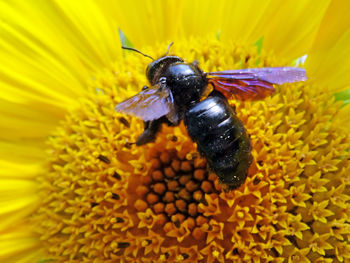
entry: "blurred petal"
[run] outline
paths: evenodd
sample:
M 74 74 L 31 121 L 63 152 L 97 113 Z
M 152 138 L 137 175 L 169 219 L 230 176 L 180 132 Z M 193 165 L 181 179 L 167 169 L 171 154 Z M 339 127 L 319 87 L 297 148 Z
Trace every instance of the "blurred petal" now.
M 254 43 L 263 36 L 264 41 L 263 47 L 266 51 L 273 50 L 280 56 L 290 61 L 307 53 L 312 43 L 324 13 L 329 3 L 329 0 L 315 1 L 317 0 L 297 1 L 292 0 L 282 1 L 253 1 L 229 1 L 229 5 L 225 6 L 223 15 L 222 36 L 223 39 L 239 39 L 250 44 Z
M 0 232 L 0 261 L 4 263 L 23 262 L 38 262 L 41 256 L 42 251 L 41 251 L 39 246 L 40 244 L 37 237 L 30 234 L 30 231 L 28 231 L 29 225 L 22 225 L 18 224 L 15 228 L 8 229 L 5 233 L 5 231 Z M 27 252 L 30 251 L 30 253 Z
M 146 45 L 151 45 L 156 42 L 169 41 L 174 41 L 179 37 L 180 20 L 182 12 L 182 7 L 185 1 L 179 0 L 181 1 L 143 0 L 139 0 L 130 2 L 121 0 L 115 1 L 108 0 L 101 3 L 101 8 L 103 8 L 106 14 L 116 19 L 120 28 L 130 40 L 133 46 L 137 48 Z
M 31 164 L 24 164 L 20 162 L 13 162 L 2 160 L 0 160 L 0 167 L 2 168 L 0 172 L 0 178 L 5 179 L 3 178 L 12 179 L 32 179 L 36 177 L 42 170 L 43 168 L 42 163 L 38 162 Z
M 350 124 L 349 126 L 350 120 L 350 103 L 346 105 L 345 105 L 339 112 L 334 121 L 338 126 L 344 128 L 349 134 L 350 132 Z
M 86 91 L 87 83 L 95 71 L 106 66 L 117 58 L 121 54 L 117 26 L 115 22 L 111 22 L 101 11 L 97 4 L 92 1 L 87 1 L 83 4 L 75 2 L 65 1 L 40 1 L 17 1 L 0 3 L 0 14 L 2 18 L 0 22 L 0 54 L 1 58 L 0 71 L 0 84 L 2 88 L 0 99 L 1 127 L 4 132 L 1 135 L 8 139 L 16 139 L 26 137 L 45 137 L 63 116 L 67 109 L 78 105 L 76 98 L 82 96 Z
M 0 178 L 0 220 L 1 222 L 0 227 L 0 231 L 8 226 L 18 219 L 27 217 L 32 214 L 39 202 L 39 197 L 35 193 L 37 188 L 37 184 L 34 180 L 12 179 L 8 179 Z
M 306 66 L 308 71 L 312 77 L 329 91 L 335 92 L 343 90 L 350 87 L 350 15 L 349 16 L 350 5 L 350 1 L 332 1 L 325 15 L 313 45 L 306 62 Z
M 0 141 L 0 159 L 5 160 L 9 162 L 16 162 L 24 164 L 33 163 L 39 163 L 45 160 L 45 148 L 44 139 L 39 140 L 34 140 L 30 141 L 24 140 L 19 140 L 15 142 Z
M 260 1 L 256 0 L 242 1 L 221 1 L 199 0 L 197 1 L 153 1 L 134 1 L 131 7 L 127 2 L 121 1 L 116 5 L 112 5 L 112 10 L 108 5 L 109 11 L 119 22 L 121 28 L 131 41 L 135 47 L 146 45 L 151 45 L 155 42 L 168 41 L 176 41 L 176 39 L 199 35 L 203 36 L 207 35 L 212 36 L 219 35 L 221 40 L 238 40 L 251 45 L 264 36 L 264 42 L 263 46 L 265 50 L 273 50 L 279 55 L 286 58 L 290 61 L 307 53 L 315 36 L 324 13 L 329 4 L 329 0 L 318 1 L 314 0 L 302 1 Z M 124 12 L 128 5 L 132 12 Z

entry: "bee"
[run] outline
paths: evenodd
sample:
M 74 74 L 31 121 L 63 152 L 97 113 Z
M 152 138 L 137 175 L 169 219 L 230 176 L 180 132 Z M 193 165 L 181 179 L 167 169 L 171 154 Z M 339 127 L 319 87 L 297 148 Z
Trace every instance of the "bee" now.
M 137 138 L 136 145 L 142 145 L 154 141 L 161 125 L 176 126 L 183 120 L 190 137 L 197 145 L 198 152 L 207 159 L 210 169 L 217 174 L 219 182 L 223 185 L 225 190 L 232 190 L 238 188 L 246 179 L 252 160 L 250 139 L 246 132 L 244 125 L 236 115 L 234 108 L 228 103 L 228 99 L 233 99 L 244 101 L 260 100 L 274 93 L 274 84 L 292 83 L 306 80 L 306 74 L 304 68 L 288 67 L 254 68 L 204 73 L 198 66 L 198 62 L 188 63 L 178 56 L 168 55 L 171 43 L 165 55 L 155 60 L 151 57 L 135 49 L 127 47 L 122 48 L 134 51 L 152 59 L 146 70 L 146 76 L 151 86 L 144 86 L 141 92 L 117 105 L 116 110 L 120 112 L 136 116 L 144 120 L 144 132 Z M 211 86 L 212 90 L 207 97 L 202 98 L 208 91 Z

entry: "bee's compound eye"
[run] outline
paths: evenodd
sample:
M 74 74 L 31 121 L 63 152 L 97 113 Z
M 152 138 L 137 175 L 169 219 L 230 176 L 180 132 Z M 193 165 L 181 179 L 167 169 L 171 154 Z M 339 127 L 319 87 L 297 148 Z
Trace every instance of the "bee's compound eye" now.
M 165 89 L 166 87 L 166 78 L 165 77 L 161 77 L 159 80 L 159 90 L 161 91 Z
M 166 84 L 166 77 L 161 77 L 159 80 L 160 84 Z

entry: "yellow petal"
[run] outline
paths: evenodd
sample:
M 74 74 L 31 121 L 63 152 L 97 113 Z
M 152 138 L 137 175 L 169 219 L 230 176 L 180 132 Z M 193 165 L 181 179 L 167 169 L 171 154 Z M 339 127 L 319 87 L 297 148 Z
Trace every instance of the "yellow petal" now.
M 306 54 L 310 47 L 325 11 L 329 3 L 329 0 L 321 1 L 312 0 L 302 1 L 296 1 L 292 0 L 282 1 L 229 1 L 228 6 L 225 6 L 223 17 L 222 35 L 223 39 L 239 39 L 247 43 L 254 43 L 263 36 L 263 46 L 265 50 L 273 50 L 279 55 L 289 61 Z
M 9 140 L 22 140 L 27 138 L 36 139 L 43 138 L 57 126 L 58 120 L 63 118 L 65 110 L 46 103 L 21 103 L 9 102 L 9 101 L 0 99 L 1 106 L 0 109 L 0 128 L 1 130 L 0 139 Z
M 20 140 L 17 142 L 12 142 L 0 141 L 0 159 L 9 162 L 24 164 L 42 163 L 45 159 L 46 154 L 44 149 L 45 149 L 44 141 L 42 140 L 37 141 L 33 140 L 33 141 Z
M 152 1 L 148 0 L 126 1 L 118 0 L 120 1 L 109 1 L 103 2 L 100 6 L 106 13 L 117 21 L 120 28 L 135 47 L 138 48 L 147 45 L 152 45 L 156 42 L 167 41 L 174 41 L 179 35 L 179 29 L 182 12 L 182 7 L 185 1 L 166 1 L 158 0 Z
M 21 162 L 12 162 L 5 160 L 0 160 L 0 167 L 2 168 L 0 171 L 0 177 L 1 179 L 5 178 L 18 179 L 32 179 L 36 177 L 43 169 L 43 168 L 42 164 L 38 162 L 34 163 L 24 164 Z
M 0 237 L 0 261 L 5 263 L 22 262 L 38 262 L 42 257 L 42 252 L 37 237 L 33 236 L 28 229 L 30 226 L 22 224 L 24 225 L 18 225 L 14 228 L 9 229 L 5 232 L 1 232 Z M 28 251 L 32 251 L 29 254 Z
M 53 127 L 69 108 L 78 106 L 76 98 L 84 95 L 87 88 L 87 83 L 91 78 L 95 70 L 105 67 L 121 55 L 120 44 L 116 22 L 109 19 L 94 2 L 88 1 L 83 4 L 72 1 L 60 1 L 56 3 L 52 1 L 12 1 L 14 2 L 0 2 L 0 14 L 2 18 L 0 22 L 0 85 L 2 89 L 0 96 L 0 106 L 2 135 L 8 139 L 15 139 L 21 137 L 40 137 L 47 136 Z
M 349 135 L 350 131 L 350 124 L 349 126 L 350 120 L 350 103 L 340 109 L 339 113 L 337 114 L 335 119 L 334 120 L 336 126 L 341 127 L 347 131 Z
M 244 43 L 252 44 L 262 37 L 264 37 L 263 47 L 267 50 L 273 50 L 281 56 L 286 58 L 290 61 L 307 53 L 315 36 L 324 13 L 329 3 L 329 0 L 320 1 L 312 0 L 296 2 L 292 0 L 286 1 L 215 1 L 206 0 L 202 1 L 156 1 L 134 1 L 130 8 L 135 12 L 124 12 L 129 3 L 122 1 L 116 5 L 112 5 L 112 9 L 108 7 L 119 23 L 122 30 L 135 46 L 150 45 L 159 41 L 175 41 L 179 38 L 187 38 L 191 36 L 203 36 L 210 35 L 210 37 L 217 35 L 223 40 L 238 40 Z
M 316 81 L 326 88 L 326 90 L 333 92 L 344 90 L 350 87 L 350 76 L 349 72 L 350 68 L 350 18 L 349 14 L 350 6 L 350 1 L 332 1 L 326 13 L 319 29 L 318 33 L 308 57 L 306 61 L 306 65 L 310 76 Z
M 11 226 L 15 225 L 19 226 L 26 223 L 21 221 L 29 218 L 33 213 L 37 207 L 39 203 L 39 198 L 36 194 L 37 190 L 37 184 L 34 180 L 14 179 L 8 179 L 0 178 L 0 232 L 7 230 Z M 4 250 L 0 249 L 2 252 Z M 1 259 L 1 252 L 0 257 Z

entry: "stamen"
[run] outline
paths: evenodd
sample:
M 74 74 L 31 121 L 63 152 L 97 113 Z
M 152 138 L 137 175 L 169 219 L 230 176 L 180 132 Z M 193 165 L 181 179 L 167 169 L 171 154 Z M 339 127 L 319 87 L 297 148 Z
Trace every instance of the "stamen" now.
M 224 192 L 215 174 L 208 170 L 207 161 L 197 153 L 196 146 L 189 138 L 185 126 L 171 127 L 164 125 L 155 142 L 140 146 L 134 144 L 143 130 L 142 120 L 115 112 L 114 108 L 120 101 L 137 93 L 146 82 L 143 74 L 146 63 L 141 56 L 126 56 L 125 60 L 116 62 L 110 69 L 104 69 L 94 77 L 93 87 L 91 93 L 81 100 L 81 106 L 69 113 L 61 128 L 49 139 L 50 150 L 47 172 L 39 179 L 42 183 L 42 202 L 33 218 L 37 225 L 36 230 L 42 239 L 47 257 L 58 262 L 107 261 L 119 262 L 126 261 L 172 262 L 178 259 L 189 261 L 253 261 L 258 258 L 281 261 L 293 261 L 294 256 L 313 261 L 323 257 L 323 252 L 329 258 L 345 257 L 348 253 L 348 226 L 345 221 L 349 213 L 349 169 L 350 163 L 348 159 L 349 139 L 333 122 L 340 105 L 335 103 L 315 85 L 309 82 L 276 86 L 276 94 L 262 101 L 254 102 L 230 101 L 250 137 L 254 159 L 245 182 L 240 188 L 230 192 Z M 284 64 L 267 52 L 257 53 L 254 47 L 248 48 L 232 43 L 190 39 L 191 43 L 178 41 L 173 48 L 174 53 L 189 62 L 199 60 L 198 66 L 206 72 L 251 67 L 279 66 Z M 154 45 L 154 53 L 161 57 L 165 44 Z M 310 250 L 310 243 L 315 251 Z

